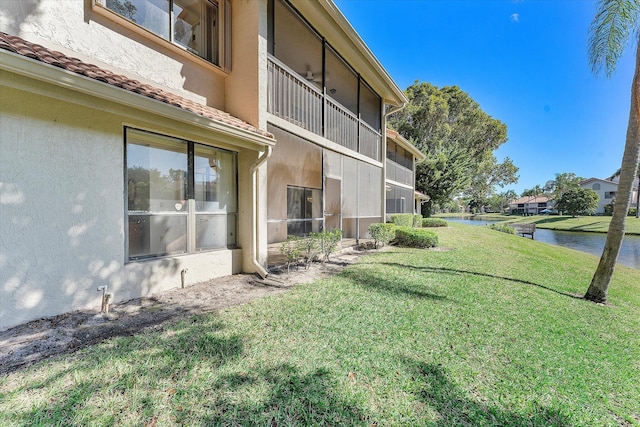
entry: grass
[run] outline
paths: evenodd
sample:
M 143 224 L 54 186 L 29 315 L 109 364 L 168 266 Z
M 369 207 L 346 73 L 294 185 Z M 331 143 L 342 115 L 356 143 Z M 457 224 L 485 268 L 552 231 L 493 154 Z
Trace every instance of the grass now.
M 507 224 L 522 223 L 536 223 L 536 227 L 555 230 L 593 232 L 607 233 L 611 219 L 611 216 L 581 216 L 577 217 L 553 215 L 544 215 L 522 216 L 494 214 L 481 214 L 475 215 L 459 214 L 438 214 L 437 217 L 445 218 L 458 217 L 467 217 L 472 216 L 477 219 L 505 221 Z M 625 232 L 629 235 L 640 235 L 640 219 L 633 217 L 627 217 Z
M 484 228 L 453 223 L 449 228 L 434 229 L 444 250 L 397 249 L 367 256 L 334 278 L 296 287 L 294 291 L 175 324 L 165 330 L 118 338 L 63 358 L 51 360 L 0 379 L 0 425 L 217 425 L 508 426 L 599 426 L 640 425 L 640 270 L 616 267 L 608 306 L 592 304 L 574 296 L 585 292 L 598 258 Z

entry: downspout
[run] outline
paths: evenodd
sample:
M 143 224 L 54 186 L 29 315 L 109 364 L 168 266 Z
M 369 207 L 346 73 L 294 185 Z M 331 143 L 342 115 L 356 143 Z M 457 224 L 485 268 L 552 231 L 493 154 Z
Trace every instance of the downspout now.
M 253 194 L 254 194 L 252 210 L 253 216 L 252 251 L 253 249 L 252 263 L 257 272 L 263 280 L 269 274 L 259 262 L 258 257 L 258 238 L 257 234 L 259 229 L 258 225 L 259 219 L 259 211 L 258 170 L 268 159 L 272 153 L 272 146 L 265 146 L 266 149 L 262 155 L 254 162 L 250 168 L 250 172 L 252 176 L 253 188 Z

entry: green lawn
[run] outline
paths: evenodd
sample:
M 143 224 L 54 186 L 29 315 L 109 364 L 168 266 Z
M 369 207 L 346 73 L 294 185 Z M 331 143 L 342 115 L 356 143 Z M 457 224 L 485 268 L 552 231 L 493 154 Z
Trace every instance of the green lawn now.
M 166 330 L 118 338 L 63 358 L 51 360 L 0 379 L 0 425 L 223 425 L 502 426 L 597 426 L 640 425 L 640 270 L 617 267 L 607 306 L 592 304 L 574 296 L 585 292 L 598 259 L 592 256 L 480 227 L 456 224 L 437 230 L 442 251 L 397 248 L 365 257 L 334 278 L 296 287 L 294 291 L 175 324 Z
M 538 228 L 543 228 L 557 230 L 595 232 L 607 233 L 611 218 L 610 216 L 582 216 L 578 217 L 551 215 L 518 216 L 514 215 L 488 214 L 481 214 L 473 215 L 456 213 L 458 214 L 437 214 L 436 217 L 445 218 L 459 218 L 472 216 L 477 219 L 504 221 L 508 223 L 529 223 L 534 222 Z M 626 217 L 626 234 L 633 235 L 640 235 L 640 219 L 633 217 Z

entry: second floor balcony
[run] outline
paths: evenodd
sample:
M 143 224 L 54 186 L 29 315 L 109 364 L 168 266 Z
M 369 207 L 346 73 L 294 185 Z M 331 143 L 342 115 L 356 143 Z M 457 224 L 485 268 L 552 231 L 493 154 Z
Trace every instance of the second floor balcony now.
M 355 114 L 332 97 L 325 85 L 321 91 L 314 82 L 312 77 L 306 79 L 270 54 L 268 60 L 268 112 L 313 133 L 377 161 L 381 161 L 381 153 L 382 135 L 359 116 Z

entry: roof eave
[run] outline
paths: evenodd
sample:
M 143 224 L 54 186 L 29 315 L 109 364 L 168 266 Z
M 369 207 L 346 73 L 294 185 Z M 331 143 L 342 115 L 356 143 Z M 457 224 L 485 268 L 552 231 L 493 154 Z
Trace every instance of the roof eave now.
M 96 97 L 195 126 L 218 132 L 244 146 L 248 141 L 259 146 L 275 146 L 275 140 L 266 136 L 191 112 L 176 106 L 99 81 L 7 50 L 0 49 L 0 69 L 78 92 Z

